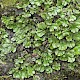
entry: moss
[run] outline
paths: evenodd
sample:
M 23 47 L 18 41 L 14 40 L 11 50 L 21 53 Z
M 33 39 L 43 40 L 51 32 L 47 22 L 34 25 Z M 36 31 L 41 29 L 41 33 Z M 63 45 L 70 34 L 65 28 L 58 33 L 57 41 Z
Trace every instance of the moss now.
M 17 0 L 2 0 L 1 3 L 3 7 L 11 6 L 14 5 Z

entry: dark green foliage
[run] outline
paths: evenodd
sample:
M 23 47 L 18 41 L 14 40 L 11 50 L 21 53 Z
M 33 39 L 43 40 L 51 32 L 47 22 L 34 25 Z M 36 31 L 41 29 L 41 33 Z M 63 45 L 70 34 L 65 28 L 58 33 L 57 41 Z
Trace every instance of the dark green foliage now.
M 17 53 L 17 48 L 16 46 L 21 44 L 22 45 L 24 49 L 22 49 L 21 55 L 17 57 L 18 58 L 14 60 L 14 69 L 13 67 L 10 71 L 10 74 L 13 74 L 13 77 L 16 78 L 28 78 L 32 76 L 38 72 L 44 72 L 48 73 L 48 74 L 61 69 L 61 62 L 66 62 L 69 69 L 73 70 L 76 65 L 75 62 L 76 62 L 76 58 L 80 55 L 80 10 L 80 4 L 76 2 L 78 1 L 76 0 L 56 0 L 58 1 L 52 0 L 23 0 L 21 1 L 16 3 L 14 6 L 18 10 L 22 10 L 22 12 L 18 14 L 15 13 L 14 15 L 10 15 L 6 16 L 7 15 L 2 16 L 1 19 L 7 29 L 13 30 L 14 35 L 10 38 L 12 39 L 7 38 L 10 37 L 4 28 L 0 28 L 0 39 L 1 43 L 0 48 L 0 58 L 6 54 L 11 53 L 9 52 Z M 28 49 L 32 50 L 30 51 L 26 50 Z

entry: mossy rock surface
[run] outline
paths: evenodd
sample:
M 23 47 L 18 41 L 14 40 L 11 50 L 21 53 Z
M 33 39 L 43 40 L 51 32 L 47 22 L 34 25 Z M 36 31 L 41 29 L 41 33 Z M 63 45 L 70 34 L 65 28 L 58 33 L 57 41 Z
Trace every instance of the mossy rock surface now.
M 41 80 L 79 80 L 80 78 L 80 33 L 80 5 L 78 1 L 78 0 L 33 0 L 3 0 L 1 1 L 0 20 L 0 73 L 1 79 L 9 80 L 36 80 L 34 79 Z

